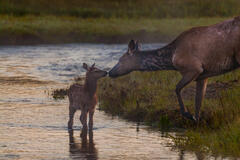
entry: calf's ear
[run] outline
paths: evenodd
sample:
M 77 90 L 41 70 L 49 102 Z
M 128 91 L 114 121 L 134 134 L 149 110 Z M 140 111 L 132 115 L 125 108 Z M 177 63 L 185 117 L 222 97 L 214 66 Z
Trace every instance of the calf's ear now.
M 137 39 L 136 43 L 136 47 L 135 48 L 138 52 L 141 48 L 141 45 L 139 41 Z
M 88 71 L 89 69 L 88 65 L 85 63 L 83 63 L 83 68 Z

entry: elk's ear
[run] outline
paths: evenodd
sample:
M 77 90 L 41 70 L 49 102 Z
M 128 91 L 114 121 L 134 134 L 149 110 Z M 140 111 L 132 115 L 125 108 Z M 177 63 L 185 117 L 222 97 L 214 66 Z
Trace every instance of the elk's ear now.
M 128 45 L 128 49 L 130 50 L 134 50 L 135 49 L 135 45 L 136 45 L 134 40 L 131 40 Z
M 138 51 L 141 49 L 141 45 L 139 41 L 138 42 L 137 40 L 135 49 Z
M 93 68 L 95 67 L 95 63 L 90 67 Z
M 136 47 L 135 41 L 133 40 L 131 40 L 128 45 L 128 53 L 131 54 L 132 54 Z
M 89 69 L 88 65 L 85 63 L 83 63 L 83 68 L 87 70 L 88 72 Z

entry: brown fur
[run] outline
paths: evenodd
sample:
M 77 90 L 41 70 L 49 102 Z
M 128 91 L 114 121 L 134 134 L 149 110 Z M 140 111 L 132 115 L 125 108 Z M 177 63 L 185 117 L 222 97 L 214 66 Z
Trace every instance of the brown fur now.
M 97 91 L 97 81 L 98 79 L 107 75 L 107 72 L 94 67 L 94 65 L 91 66 L 93 67 L 89 67 L 84 62 L 83 66 L 87 71 L 84 85 L 75 84 L 71 85 L 68 92 L 69 104 L 69 114 L 68 129 L 72 129 L 73 122 L 73 118 L 76 111 L 77 110 L 81 110 L 81 113 L 80 120 L 83 126 L 83 128 L 87 128 L 87 115 L 89 112 L 89 129 L 92 129 L 93 125 L 93 117 L 95 109 L 97 102 L 96 89 Z

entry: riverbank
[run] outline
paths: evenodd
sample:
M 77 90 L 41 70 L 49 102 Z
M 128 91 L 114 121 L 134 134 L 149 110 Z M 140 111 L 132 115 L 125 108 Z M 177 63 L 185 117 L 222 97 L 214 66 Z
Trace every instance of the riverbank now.
M 228 155 L 239 157 L 240 155 L 239 149 L 240 133 L 239 126 L 240 104 L 239 95 L 240 87 L 238 80 L 240 75 L 239 71 L 212 78 L 209 81 L 205 100 L 201 109 L 201 119 L 198 128 L 191 121 L 187 120 L 180 115 L 179 107 L 175 93 L 175 87 L 181 76 L 178 72 L 172 71 L 161 71 L 159 72 L 145 73 L 135 72 L 125 76 L 114 79 L 106 78 L 100 81 L 99 88 L 100 109 L 112 115 L 123 117 L 123 118 L 144 123 L 160 130 L 167 130 L 177 128 L 182 128 L 186 130 L 181 135 L 171 136 L 177 146 L 186 150 L 205 152 L 216 155 Z M 183 90 L 183 97 L 185 105 L 191 113 L 194 113 L 194 104 L 195 86 L 193 82 Z
M 135 18 L 131 19 L 125 18 L 108 18 L 110 19 L 102 18 L 80 18 L 68 16 L 36 16 L 30 15 L 18 17 L 19 16 L 12 16 L 0 15 L 0 45 L 25 45 L 48 44 L 77 43 L 126 43 L 131 39 L 137 39 L 144 43 L 163 42 L 168 42 L 174 39 L 177 35 L 186 30 L 193 27 L 198 26 L 214 24 L 222 21 L 228 18 L 183 18 L 163 19 Z

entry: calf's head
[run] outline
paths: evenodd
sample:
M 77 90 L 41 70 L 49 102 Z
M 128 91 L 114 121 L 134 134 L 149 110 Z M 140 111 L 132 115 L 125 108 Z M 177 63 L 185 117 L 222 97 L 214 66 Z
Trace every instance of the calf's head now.
M 107 75 L 107 72 L 103 70 L 101 70 L 95 67 L 95 63 L 90 67 L 85 63 L 83 63 L 83 68 L 87 70 L 86 77 L 90 79 L 93 79 L 98 80 L 98 79 Z
M 117 64 L 110 70 L 109 75 L 111 77 L 116 77 L 124 75 L 129 73 L 133 71 L 139 70 L 141 64 L 140 63 L 141 61 L 139 55 L 138 57 L 139 47 L 139 43 L 134 41 L 135 40 L 131 40 L 128 45 L 128 49 L 126 53 L 121 57 L 120 58 Z

